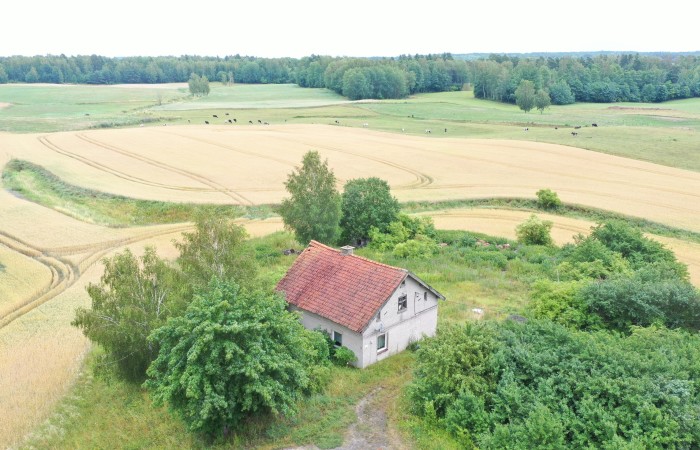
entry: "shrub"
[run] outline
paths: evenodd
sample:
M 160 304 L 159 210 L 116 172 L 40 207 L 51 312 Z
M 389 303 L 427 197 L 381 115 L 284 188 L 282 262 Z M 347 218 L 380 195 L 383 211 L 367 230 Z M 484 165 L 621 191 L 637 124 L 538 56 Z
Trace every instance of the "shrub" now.
M 357 360 L 357 358 L 353 351 L 348 348 L 344 346 L 336 348 L 333 354 L 332 360 L 336 365 L 344 367 L 349 366 Z
M 547 210 L 551 210 L 558 209 L 562 203 L 557 194 L 557 193 L 549 189 L 540 189 L 536 194 L 538 201 L 538 205 L 542 208 Z
M 543 245 L 547 246 L 553 244 L 550 232 L 553 225 L 551 221 L 542 220 L 533 214 L 527 220 L 516 227 L 516 234 L 519 242 L 530 245 Z

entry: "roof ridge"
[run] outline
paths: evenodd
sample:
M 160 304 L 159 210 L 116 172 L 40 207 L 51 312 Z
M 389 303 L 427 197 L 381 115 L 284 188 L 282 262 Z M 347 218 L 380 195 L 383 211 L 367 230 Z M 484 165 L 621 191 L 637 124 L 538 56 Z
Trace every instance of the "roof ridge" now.
M 406 269 L 401 268 L 382 263 L 359 255 L 351 254 L 353 255 L 345 255 L 350 256 L 378 266 L 384 267 L 407 273 L 410 272 Z M 309 246 L 314 246 L 321 247 L 327 250 L 333 251 L 335 253 L 342 253 L 342 251 L 329 246 L 314 240 L 311 240 Z

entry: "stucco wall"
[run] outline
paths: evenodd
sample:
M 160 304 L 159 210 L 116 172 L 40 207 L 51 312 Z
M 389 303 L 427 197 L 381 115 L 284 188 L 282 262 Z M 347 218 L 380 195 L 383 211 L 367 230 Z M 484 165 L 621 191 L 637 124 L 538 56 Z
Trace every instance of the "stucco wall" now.
M 425 336 L 434 336 L 437 324 L 438 298 L 409 275 L 404 282 L 391 296 L 379 310 L 362 334 L 357 333 L 330 320 L 310 312 L 291 307 L 294 310 L 301 312 L 301 323 L 308 329 L 320 329 L 325 330 L 333 337 L 333 330 L 343 334 L 343 345 L 353 351 L 357 357 L 356 366 L 362 368 L 404 350 L 411 342 L 416 341 Z M 386 350 L 377 352 L 377 337 L 383 333 L 387 334 L 388 341 Z M 406 309 L 399 312 L 399 298 L 406 294 Z
M 404 285 L 398 288 L 375 316 L 363 334 L 362 362 L 358 366 L 364 367 L 404 350 L 410 343 L 418 340 L 424 336 L 434 336 L 437 324 L 438 297 L 415 280 L 408 276 Z M 388 345 L 385 351 L 377 351 L 377 336 L 387 332 Z M 398 308 L 399 298 L 405 294 L 407 298 L 407 308 L 401 312 Z

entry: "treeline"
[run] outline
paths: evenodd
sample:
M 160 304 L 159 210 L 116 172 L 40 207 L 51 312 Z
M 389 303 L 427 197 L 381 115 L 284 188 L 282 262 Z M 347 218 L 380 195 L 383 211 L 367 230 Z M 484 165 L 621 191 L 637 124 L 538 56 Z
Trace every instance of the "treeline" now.
M 523 80 L 531 81 L 537 90 L 547 90 L 553 104 L 559 105 L 582 102 L 610 103 L 615 102 L 656 102 L 700 96 L 700 57 L 693 55 L 645 56 L 637 54 L 621 54 L 617 55 L 600 55 L 592 57 L 549 57 L 527 58 L 493 55 L 488 58 L 470 62 L 470 81 L 473 85 L 475 97 L 510 103 L 516 103 L 515 91 Z
M 0 58 L 0 83 L 39 83 L 120 84 L 187 82 L 193 73 L 212 81 L 264 84 L 294 83 L 304 87 L 329 88 L 340 94 L 354 99 L 367 98 L 401 98 L 417 92 L 435 92 L 459 89 L 468 79 L 468 67 L 466 61 L 454 60 L 450 54 L 423 56 L 419 55 L 377 59 L 312 56 L 299 59 L 289 58 L 264 58 L 233 56 L 223 58 L 192 56 L 170 57 L 138 57 L 110 58 L 96 55 L 82 56 L 49 55 L 28 57 L 16 56 Z
M 61 55 L 0 57 L 0 82 L 103 84 L 162 83 L 187 82 L 193 73 L 212 81 L 264 84 L 294 83 L 302 87 L 327 88 L 351 99 L 371 98 L 376 99 L 402 98 L 415 93 L 448 91 L 460 89 L 466 83 L 472 83 L 476 98 L 516 103 L 515 91 L 523 80 L 531 81 L 537 91 L 547 90 L 553 104 L 558 105 L 580 102 L 656 102 L 700 96 L 700 56 L 689 54 L 646 55 L 634 54 L 600 54 L 593 56 L 522 56 L 494 55 L 474 60 L 458 59 L 447 53 L 438 55 L 404 55 L 394 58 L 354 58 L 311 55 L 303 58 L 261 58 L 235 55 L 222 58 L 197 56 L 137 57 L 111 58 L 96 55 L 70 56 Z

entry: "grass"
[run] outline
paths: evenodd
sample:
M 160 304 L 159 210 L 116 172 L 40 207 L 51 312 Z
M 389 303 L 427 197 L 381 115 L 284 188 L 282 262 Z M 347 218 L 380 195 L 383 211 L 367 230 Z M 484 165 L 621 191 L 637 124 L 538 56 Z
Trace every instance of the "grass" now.
M 15 194 L 34 202 L 61 212 L 71 217 L 90 223 L 117 227 L 184 222 L 190 220 L 198 214 L 221 214 L 227 217 L 236 218 L 243 214 L 242 209 L 236 206 L 165 202 L 134 199 L 84 188 L 69 184 L 38 165 L 25 161 L 13 159 L 5 166 L 1 177 L 6 188 Z M 260 206 L 253 209 L 253 213 L 257 216 L 264 214 L 265 206 Z
M 128 86 L 53 85 L 9 84 L 0 84 L 0 99 L 12 106 L 0 109 L 0 131 L 25 133 L 34 132 L 48 132 L 123 126 L 134 126 L 140 123 L 151 122 L 159 118 L 147 108 L 163 103 L 187 101 L 187 88 L 179 84 L 167 85 L 154 85 L 150 87 Z

